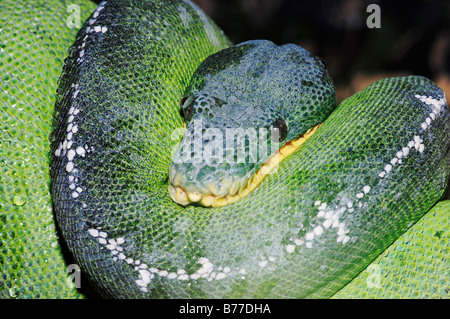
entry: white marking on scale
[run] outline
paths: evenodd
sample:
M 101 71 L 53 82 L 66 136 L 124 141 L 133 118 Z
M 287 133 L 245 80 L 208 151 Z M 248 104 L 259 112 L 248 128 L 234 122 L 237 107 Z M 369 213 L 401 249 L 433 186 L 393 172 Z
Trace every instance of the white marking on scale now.
M 96 237 L 100 236 L 99 235 L 99 231 L 96 229 L 89 229 L 88 232 L 91 236 Z
M 72 161 L 75 155 L 75 151 L 73 150 L 69 150 L 68 154 L 67 155 L 69 161 Z
M 403 156 L 406 157 L 408 156 L 410 149 L 410 147 L 408 146 L 404 147 L 402 149 Z
M 81 146 L 76 147 L 76 149 L 71 149 L 75 139 L 75 135 L 79 132 L 79 126 L 75 122 L 75 118 L 79 113 L 81 109 L 71 106 L 68 112 L 69 117 L 68 117 L 66 130 L 67 134 L 65 140 L 59 146 L 55 151 L 55 155 L 59 157 L 63 156 L 67 156 L 68 161 L 65 168 L 68 173 L 72 173 L 68 176 L 69 188 L 71 191 L 72 189 L 71 196 L 74 200 L 79 197 L 83 190 L 80 186 L 74 183 L 78 183 L 78 178 L 75 179 L 74 175 L 72 175 L 78 171 L 75 166 L 75 160 L 77 156 L 86 157 L 86 149 Z M 80 93 L 79 86 L 78 82 L 77 84 L 72 83 L 71 86 L 74 90 L 72 97 L 75 100 Z M 84 52 L 82 54 L 80 51 L 80 55 L 83 56 Z M 83 208 L 87 207 L 84 203 Z
M 406 158 L 409 154 L 412 149 L 414 149 L 420 153 L 423 153 L 425 149 L 425 145 L 420 135 L 414 135 L 413 139 L 409 141 L 407 145 L 397 152 L 396 157 L 392 158 L 389 164 L 386 165 L 383 171 L 379 172 L 378 175 L 380 178 L 384 178 L 392 169 L 396 164 L 401 165 L 402 163 L 401 158 Z M 433 119 L 434 121 L 441 110 L 446 104 L 445 96 L 439 99 L 436 99 L 430 96 L 424 96 L 416 94 L 415 97 L 424 103 L 431 106 L 431 112 L 427 118 L 420 125 L 422 130 L 425 131 L 431 126 Z
M 322 226 L 318 225 L 320 226 L 316 226 L 313 231 L 315 236 L 319 236 L 323 233 L 323 229 Z
M 308 248 L 312 248 L 312 242 L 316 236 L 320 236 L 325 229 L 334 228 L 338 228 L 337 235 L 337 242 L 345 244 L 351 239 L 348 235 L 349 231 L 346 227 L 345 223 L 338 221 L 340 217 L 347 209 L 350 213 L 354 211 L 353 206 L 353 202 L 348 202 L 346 207 L 340 207 L 332 209 L 327 209 L 327 203 L 323 203 L 319 200 L 314 202 L 314 206 L 318 208 L 317 218 L 324 219 L 321 226 L 317 226 L 311 231 L 306 233 L 303 239 L 295 239 L 294 242 L 298 245 L 304 244 Z M 376 175 L 380 178 L 383 178 L 392 171 L 395 165 L 402 165 L 402 159 L 405 159 L 413 148 L 421 154 L 426 148 L 420 135 L 414 135 L 413 140 L 409 141 L 408 144 L 397 151 L 395 156 L 383 167 L 385 168 Z M 422 130 L 428 129 L 442 108 L 446 104 L 445 97 L 438 100 L 431 97 L 416 95 L 415 97 L 419 99 L 426 104 L 431 105 L 432 111 L 421 125 Z M 371 189 L 371 185 L 364 185 L 361 192 L 356 193 L 356 199 L 363 199 L 366 194 L 370 193 Z M 286 251 L 290 253 L 294 252 L 295 246 L 291 244 L 286 246 Z M 363 202 L 357 201 L 357 207 L 363 207 Z
M 305 240 L 307 240 L 312 241 L 314 238 L 314 233 L 312 232 L 307 232 L 305 236 Z
M 69 161 L 66 166 L 66 171 L 70 173 L 73 169 L 74 167 L 73 162 Z
M 326 219 L 323 223 L 323 227 L 327 228 L 326 229 L 330 228 L 333 222 L 333 220 L 331 219 Z
M 389 173 L 392 169 L 392 165 L 390 164 L 386 164 L 388 165 L 385 165 L 384 170 L 387 172 L 385 173 Z
M 147 264 L 143 263 L 139 260 L 135 260 L 124 253 L 124 249 L 121 245 L 125 243 L 125 238 L 123 237 L 105 239 L 109 237 L 107 233 L 98 229 L 92 228 L 88 229 L 88 233 L 98 241 L 102 245 L 112 253 L 114 261 L 123 261 L 130 265 L 135 265 L 135 270 L 138 271 L 138 278 L 135 282 L 143 292 L 148 292 L 147 286 L 156 275 L 170 279 L 185 281 L 190 279 L 195 280 L 202 278 L 208 281 L 224 279 L 230 275 L 241 274 L 241 275 L 246 273 L 245 269 L 237 269 L 234 271 L 229 267 L 218 267 L 216 272 L 216 267 L 210 262 L 208 258 L 204 257 L 199 258 L 197 262 L 201 267 L 194 273 L 189 275 L 183 267 L 174 272 L 170 272 L 167 270 L 160 270 L 154 267 L 149 268 Z M 259 267 L 264 267 L 268 264 L 268 260 L 263 260 L 258 263 Z M 275 258 L 271 257 L 269 261 L 275 261 Z
M 79 156 L 84 157 L 85 157 L 85 153 L 86 153 L 85 149 L 81 146 L 79 146 L 78 148 L 77 146 L 76 152 Z
M 286 246 L 286 249 L 287 253 L 293 253 L 295 250 L 295 245 L 290 244 Z

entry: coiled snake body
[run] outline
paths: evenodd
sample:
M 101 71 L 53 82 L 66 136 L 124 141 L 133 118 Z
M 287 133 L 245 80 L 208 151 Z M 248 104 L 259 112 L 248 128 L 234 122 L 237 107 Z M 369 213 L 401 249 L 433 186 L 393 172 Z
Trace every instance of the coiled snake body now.
M 441 201 L 448 184 L 450 169 L 450 115 L 443 91 L 428 79 L 417 76 L 381 79 L 335 107 L 334 89 L 321 60 L 294 46 L 277 47 L 267 41 L 253 41 L 234 47 L 214 23 L 189 1 L 107 1 L 101 2 L 79 30 L 65 62 L 56 95 L 52 129 L 50 122 L 53 106 L 42 91 L 55 89 L 56 82 L 41 65 L 53 65 L 39 60 L 51 56 L 61 56 L 68 47 L 51 48 L 57 40 L 36 24 L 33 29 L 33 18 L 42 19 L 43 4 L 18 5 L 16 16 L 29 18 L 21 30 L 30 36 L 22 41 L 43 41 L 41 56 L 21 46 L 18 34 L 7 28 L 1 53 L 8 63 L 38 64 L 22 74 L 6 67 L 2 82 L 1 132 L 2 188 L 1 207 L 2 293 L 14 297 L 72 296 L 51 217 L 52 207 L 64 243 L 95 288 L 105 297 L 160 298 L 330 297 L 343 288 L 396 240 L 418 258 L 412 262 L 417 269 L 402 276 L 405 296 L 448 296 L 447 251 L 449 201 Z M 204 125 L 225 128 L 243 125 L 280 130 L 282 152 L 291 152 L 252 191 L 224 206 L 214 208 L 174 203 L 173 199 L 208 204 L 207 196 L 227 197 L 217 180 L 242 176 L 233 193 L 242 194 L 258 169 L 264 166 L 268 156 L 250 165 L 203 165 L 170 165 L 173 156 L 179 156 L 178 145 L 186 143 L 183 116 L 186 121 L 186 132 L 194 132 L 193 123 L 201 117 Z M 417 266 L 427 254 L 405 238 L 430 224 L 439 228 L 419 235 L 425 245 L 441 246 L 443 252 L 432 256 L 439 268 L 433 275 Z M 320 127 L 294 151 L 289 143 L 320 123 Z M 354 283 L 340 292 L 343 297 L 359 292 L 357 277 Z M 68 30 L 55 14 L 51 28 Z M 49 204 L 49 178 L 46 164 L 50 164 L 52 205 Z M 26 164 L 37 157 L 41 163 L 37 169 Z M 388 292 L 392 277 L 386 277 L 387 286 L 373 288 Z M 35 223 L 43 213 L 47 218 L 45 227 Z M 223 52 L 206 60 L 197 71 L 193 73 L 204 59 L 217 51 Z M 25 269 L 38 263 L 37 275 Z M 196 190 L 208 189 L 200 201 Z M 28 172 L 43 172 L 37 180 Z M 382 273 L 391 266 L 379 262 Z M 61 3 L 47 9 L 61 10 Z M 47 139 L 52 130 L 49 154 Z M 22 137 L 15 127 L 27 132 Z M 181 176 L 195 170 L 195 176 Z M 169 180 L 169 165 L 174 167 Z M 172 199 L 167 185 L 172 184 Z

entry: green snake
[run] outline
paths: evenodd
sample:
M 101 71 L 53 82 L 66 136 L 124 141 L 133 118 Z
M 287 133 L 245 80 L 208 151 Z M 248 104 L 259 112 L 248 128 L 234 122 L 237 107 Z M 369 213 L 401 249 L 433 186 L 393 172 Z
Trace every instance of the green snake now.
M 336 106 L 333 84 L 321 59 L 294 45 L 277 46 L 269 41 L 251 41 L 234 46 L 220 29 L 191 1 L 104 1 L 97 7 L 85 1 L 6 1 L 0 3 L 0 101 L 0 296 L 18 298 L 82 298 L 72 281 L 71 265 L 76 264 L 98 293 L 107 298 L 246 298 L 449 297 L 448 250 L 450 201 L 444 199 L 450 175 L 450 115 L 443 91 L 424 76 L 411 76 L 381 79 Z M 247 155 L 253 144 L 248 136 L 256 132 L 264 152 Z M 226 130 L 243 129 L 245 138 L 226 143 Z M 245 157 L 219 156 L 239 146 Z M 78 30 L 69 23 L 73 17 L 86 21 Z

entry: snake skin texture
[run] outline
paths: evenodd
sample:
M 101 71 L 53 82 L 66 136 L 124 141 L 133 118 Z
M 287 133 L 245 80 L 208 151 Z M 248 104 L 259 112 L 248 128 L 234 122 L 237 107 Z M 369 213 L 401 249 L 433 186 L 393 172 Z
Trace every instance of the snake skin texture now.
M 187 0 L 104 1 L 98 6 L 82 1 L 29 1 L 25 3 L 6 0 L 0 4 L 0 87 L 0 298 L 83 298 L 82 294 L 75 288 L 70 266 L 76 264 L 99 295 L 109 298 L 373 298 L 381 297 L 448 298 L 448 229 L 449 201 L 441 201 L 448 186 L 450 170 L 450 114 L 443 90 L 422 76 L 387 78 L 376 82 L 341 103 L 301 147 L 281 162 L 275 174 L 269 174 L 254 192 L 231 205 L 215 208 L 190 205 L 185 207 L 173 202 L 168 192 L 169 166 L 184 133 L 184 122 L 180 114 L 180 101 L 186 93 L 196 68 L 209 56 L 233 45 L 216 25 L 198 7 Z M 70 8 L 79 10 L 81 25 L 72 29 Z M 242 57 L 237 56 L 231 64 L 238 65 Z

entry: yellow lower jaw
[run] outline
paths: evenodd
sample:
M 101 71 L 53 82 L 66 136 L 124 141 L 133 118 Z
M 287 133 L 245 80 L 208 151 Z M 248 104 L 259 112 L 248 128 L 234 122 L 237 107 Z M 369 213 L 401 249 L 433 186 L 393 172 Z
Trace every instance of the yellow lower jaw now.
M 198 192 L 192 193 L 186 192 L 182 187 L 178 186 L 169 185 L 169 193 L 174 201 L 184 206 L 193 203 L 198 203 L 203 206 L 208 207 L 218 207 L 227 205 L 235 202 L 251 193 L 264 179 L 266 175 L 273 171 L 284 159 L 295 151 L 308 139 L 316 132 L 320 125 L 317 125 L 298 138 L 287 143 L 268 159 L 254 175 L 253 177 L 249 179 L 246 186 L 241 188 L 240 190 L 233 195 L 229 194 L 219 197 L 215 196 L 212 194 L 202 194 Z

